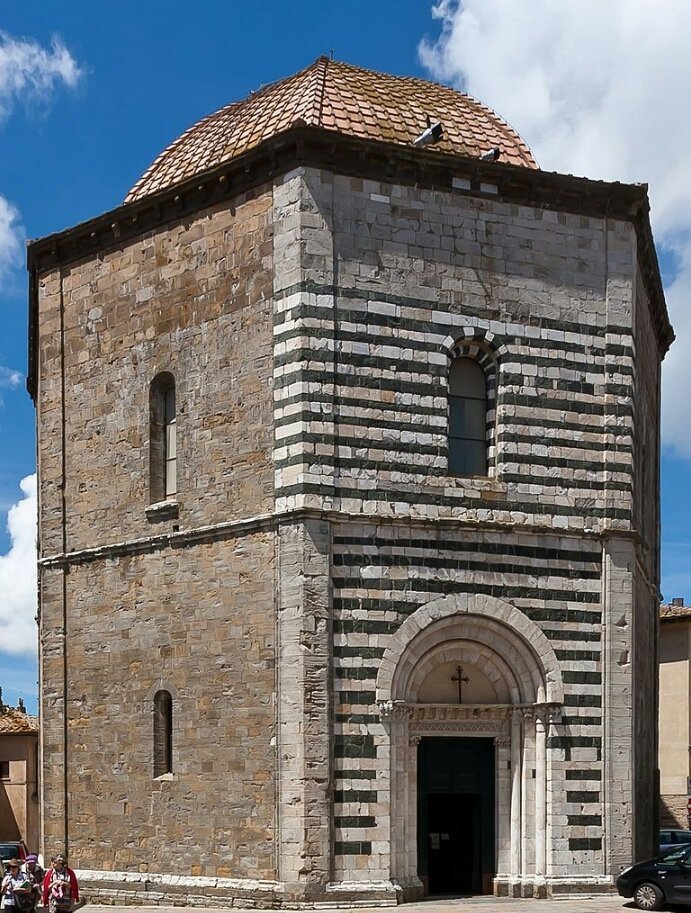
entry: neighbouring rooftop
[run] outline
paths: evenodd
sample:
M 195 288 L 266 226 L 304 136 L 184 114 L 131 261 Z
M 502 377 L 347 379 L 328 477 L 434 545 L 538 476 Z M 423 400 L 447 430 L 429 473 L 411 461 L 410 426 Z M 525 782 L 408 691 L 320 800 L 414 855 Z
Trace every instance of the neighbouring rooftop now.
M 684 605 L 684 598 L 674 598 L 670 604 L 664 604 L 660 606 L 660 622 L 688 619 L 691 619 L 691 606 Z
M 501 150 L 500 162 L 534 169 L 538 167 L 529 148 L 515 131 L 493 111 L 470 96 L 446 86 L 416 78 L 392 76 L 321 57 L 310 66 L 294 75 L 264 87 L 240 101 L 232 103 L 196 123 L 166 148 L 129 192 L 125 202 L 132 202 L 201 174 L 256 148 L 263 142 L 294 127 L 309 126 L 369 140 L 408 145 L 425 129 L 428 117 L 443 124 L 443 138 L 434 147 L 438 152 L 476 157 L 496 146 Z
M 4 706 L 0 712 L 0 735 L 13 734 L 33 734 L 38 732 L 38 718 L 30 715 L 22 710 Z

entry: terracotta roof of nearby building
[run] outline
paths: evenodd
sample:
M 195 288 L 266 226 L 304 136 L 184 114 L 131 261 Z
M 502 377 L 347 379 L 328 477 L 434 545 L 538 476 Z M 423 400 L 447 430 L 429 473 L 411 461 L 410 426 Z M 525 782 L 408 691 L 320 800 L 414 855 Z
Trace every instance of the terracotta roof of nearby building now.
M 443 138 L 433 147 L 437 151 L 476 157 L 494 147 L 501 149 L 500 161 L 535 169 L 537 165 L 529 148 L 512 128 L 491 110 L 468 95 L 438 84 L 416 78 L 391 76 L 320 57 L 314 64 L 294 75 L 262 88 L 245 99 L 226 106 L 195 124 L 163 151 L 127 195 L 128 203 L 181 182 L 231 160 L 258 146 L 264 141 L 295 126 L 312 126 L 361 138 L 409 145 L 426 127 L 428 117 L 443 124 Z
M 669 605 L 660 605 L 660 620 L 663 621 L 668 620 L 691 619 L 691 606 L 681 606 L 669 604 Z
M 38 718 L 16 709 L 9 707 L 5 707 L 0 714 L 0 735 L 9 734 L 30 734 L 38 732 Z

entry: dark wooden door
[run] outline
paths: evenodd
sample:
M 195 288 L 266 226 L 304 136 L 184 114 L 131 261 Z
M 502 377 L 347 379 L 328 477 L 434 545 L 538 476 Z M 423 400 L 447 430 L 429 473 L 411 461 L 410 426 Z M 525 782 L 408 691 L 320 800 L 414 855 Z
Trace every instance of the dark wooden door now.
M 423 738 L 419 748 L 418 767 L 418 872 L 429 894 L 465 895 L 482 893 L 490 890 L 494 872 L 494 824 L 495 806 L 494 783 L 494 750 L 492 740 L 483 738 Z

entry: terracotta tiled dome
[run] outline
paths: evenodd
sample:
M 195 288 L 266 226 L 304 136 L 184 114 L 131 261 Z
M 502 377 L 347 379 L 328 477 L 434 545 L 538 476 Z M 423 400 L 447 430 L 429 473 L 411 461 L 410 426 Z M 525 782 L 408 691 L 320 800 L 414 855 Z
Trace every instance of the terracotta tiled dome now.
M 308 125 L 370 140 L 380 140 L 407 145 L 425 129 L 427 116 L 442 122 L 445 134 L 434 150 L 476 157 L 492 147 L 501 147 L 501 162 L 532 168 L 537 165 L 528 147 L 514 130 L 492 111 L 471 97 L 447 87 L 420 79 L 387 75 L 321 57 L 305 70 L 265 87 L 241 101 L 228 105 L 195 124 L 163 151 L 129 193 L 125 202 L 131 202 L 202 173 L 256 147 L 269 138 L 296 125 Z

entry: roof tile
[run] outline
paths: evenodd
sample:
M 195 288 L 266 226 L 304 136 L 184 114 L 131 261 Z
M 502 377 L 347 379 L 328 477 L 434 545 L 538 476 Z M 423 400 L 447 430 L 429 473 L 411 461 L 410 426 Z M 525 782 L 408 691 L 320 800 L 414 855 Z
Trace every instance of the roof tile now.
M 9 707 L 5 707 L 0 714 L 0 735 L 7 734 L 29 734 L 38 732 L 38 720 L 37 718 L 19 710 Z
M 691 606 L 680 606 L 672 604 L 660 605 L 660 620 L 691 618 Z
M 538 168 L 530 150 L 514 130 L 492 111 L 468 95 L 438 84 L 415 78 L 386 75 L 321 57 L 305 70 L 261 89 L 241 101 L 230 104 L 193 125 L 162 152 L 128 194 L 125 202 L 131 202 L 207 171 L 256 147 L 269 138 L 298 124 L 319 127 L 370 140 L 383 140 L 408 145 L 425 129 L 427 116 L 443 125 L 443 137 L 436 147 L 439 151 L 476 157 L 488 149 L 499 145 L 502 151 L 501 161 L 530 168 Z

